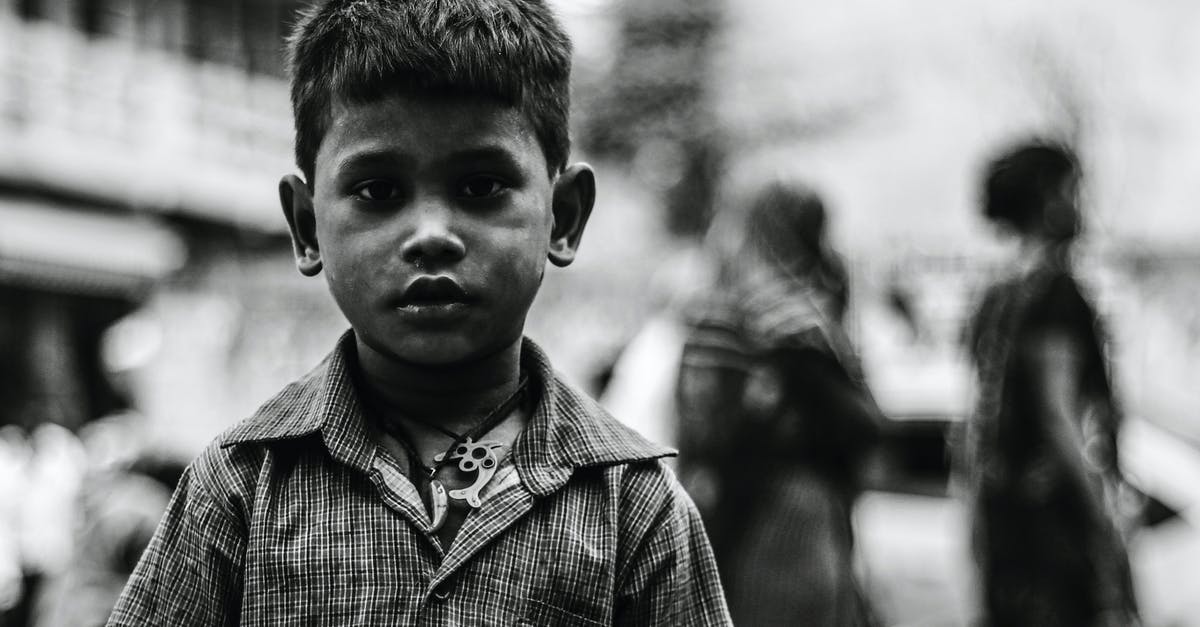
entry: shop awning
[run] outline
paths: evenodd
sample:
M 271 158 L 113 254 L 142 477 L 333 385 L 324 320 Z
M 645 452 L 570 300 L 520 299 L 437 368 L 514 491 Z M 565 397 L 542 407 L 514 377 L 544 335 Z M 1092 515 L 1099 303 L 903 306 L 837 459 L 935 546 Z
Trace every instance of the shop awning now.
M 140 290 L 178 268 L 185 259 L 186 249 L 182 240 L 171 230 L 147 216 L 113 214 L 39 201 L 0 198 L 0 284 L 22 285 L 72 293 L 126 295 Z

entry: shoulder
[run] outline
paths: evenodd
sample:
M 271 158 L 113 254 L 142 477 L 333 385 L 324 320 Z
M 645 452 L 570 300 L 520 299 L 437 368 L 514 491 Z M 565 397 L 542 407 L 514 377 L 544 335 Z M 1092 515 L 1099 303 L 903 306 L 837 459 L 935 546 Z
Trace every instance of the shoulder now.
M 688 366 L 733 363 L 744 361 L 750 349 L 747 343 L 746 332 L 741 313 L 735 305 L 725 299 L 713 297 L 706 301 L 696 303 L 684 314 L 684 337 L 682 357 L 684 364 Z
M 618 572 L 623 573 L 648 551 L 658 553 L 674 553 L 682 551 L 695 542 L 697 536 L 706 536 L 697 509 L 669 466 L 660 459 L 626 465 L 620 470 L 617 520 L 619 541 Z
M 1094 321 L 1095 312 L 1077 280 L 1066 272 L 1057 272 L 1047 276 L 1038 284 L 1036 293 L 1031 300 L 1026 318 L 1028 324 L 1040 327 L 1057 327 L 1080 330 L 1089 328 Z
M 188 468 L 190 489 L 202 491 L 230 514 L 243 516 L 248 513 L 257 482 L 270 445 L 281 440 L 301 438 L 316 432 L 320 426 L 320 409 L 325 393 L 328 365 L 327 359 L 304 376 L 290 383 L 265 402 L 252 414 L 218 435 L 197 457 Z
M 604 476 L 609 490 L 615 493 L 622 510 L 660 507 L 682 492 L 673 473 L 663 460 L 678 454 L 675 449 L 652 442 L 630 427 L 618 420 L 595 400 L 555 375 L 550 425 L 532 424 L 531 441 L 525 442 L 529 448 L 549 445 L 543 452 L 551 463 L 573 475 L 581 473 L 595 477 Z M 565 489 L 570 490 L 576 482 L 566 482 Z
M 206 499 L 223 514 L 235 520 L 248 520 L 257 481 L 265 456 L 265 450 L 261 445 L 247 444 L 225 447 L 220 436 L 205 448 L 192 462 L 187 469 L 184 480 L 180 485 L 189 500 Z
M 317 431 L 321 427 L 322 410 L 328 391 L 330 375 L 329 358 L 300 378 L 290 383 L 265 402 L 252 414 L 218 436 L 217 441 L 220 447 L 233 448 L 239 444 L 260 443 L 304 436 Z
M 647 521 L 658 518 L 676 516 L 692 505 L 692 501 L 683 488 L 671 467 L 661 459 L 657 459 L 628 464 L 622 469 L 620 481 L 620 505 L 623 512 L 633 514 L 636 520 Z
M 653 461 L 677 454 L 674 449 L 652 442 L 630 427 L 618 420 L 595 400 L 559 378 L 557 385 L 558 417 L 565 423 L 566 433 L 571 440 L 575 465 L 579 467 L 621 464 Z
M 1044 300 L 1054 304 L 1060 305 L 1090 307 L 1082 287 L 1077 279 L 1068 273 L 1057 273 L 1047 278 L 1042 295 Z
M 616 419 L 596 401 L 563 378 L 554 370 L 544 352 L 527 338 L 524 349 L 523 358 L 532 375 L 531 391 L 537 400 L 532 416 L 519 444 L 518 458 L 530 466 L 546 470 L 553 475 L 570 475 L 575 469 L 615 465 L 670 456 L 676 453 L 673 449 L 651 442 L 631 428 Z
M 1046 279 L 1049 275 L 1044 272 L 1031 276 L 1013 274 L 999 277 L 988 283 L 981 291 L 975 301 L 975 307 L 967 326 L 969 344 L 977 349 L 987 333 L 1002 330 L 1027 315 L 1031 303 L 1039 302 L 1047 284 Z

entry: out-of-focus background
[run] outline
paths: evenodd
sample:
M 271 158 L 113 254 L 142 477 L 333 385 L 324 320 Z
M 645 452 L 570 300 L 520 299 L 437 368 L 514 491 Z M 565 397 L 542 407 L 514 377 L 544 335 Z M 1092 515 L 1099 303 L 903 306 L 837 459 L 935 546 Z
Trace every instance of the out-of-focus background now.
M 560 0 L 554 3 L 576 43 L 574 110 L 576 153 L 599 170 L 599 200 L 576 266 L 550 272 L 527 327 L 562 370 L 652 437 L 671 442 L 670 398 L 680 308 L 705 272 L 695 253 L 712 216 L 765 176 L 799 176 L 819 190 L 830 208 L 833 243 L 850 262 L 852 288 L 849 326 L 890 423 L 871 486 L 856 511 L 863 581 L 886 624 L 965 625 L 975 614 L 964 523 L 949 472 L 947 447 L 970 404 L 970 379 L 959 344 L 960 329 L 983 278 L 1009 251 L 979 217 L 976 194 L 981 164 L 1001 146 L 1034 134 L 1070 139 L 1087 167 L 1081 270 L 1111 327 L 1113 360 L 1126 410 L 1126 468 L 1159 512 L 1134 538 L 1131 552 L 1147 626 L 1200 625 L 1200 210 L 1200 5 L 1186 0 L 929 1 L 912 3 L 855 0 Z M 320 280 L 304 280 L 294 269 L 274 184 L 291 164 L 291 123 L 280 45 L 301 0 L 0 0 L 0 625 L 96 625 L 156 521 L 178 471 L 202 446 L 328 352 L 345 325 Z

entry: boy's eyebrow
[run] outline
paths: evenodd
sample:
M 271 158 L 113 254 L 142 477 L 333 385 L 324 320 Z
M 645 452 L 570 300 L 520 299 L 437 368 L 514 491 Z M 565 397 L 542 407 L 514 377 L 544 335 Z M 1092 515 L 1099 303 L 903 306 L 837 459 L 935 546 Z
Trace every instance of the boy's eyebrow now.
M 449 164 L 460 162 L 499 161 L 506 167 L 519 168 L 520 163 L 513 151 L 500 144 L 477 146 L 453 152 L 439 160 L 439 164 Z
M 364 150 L 354 151 L 340 157 L 337 161 L 336 171 L 343 171 L 353 168 L 380 165 L 407 167 L 414 165 L 416 161 L 412 157 L 396 151 L 382 148 L 369 148 Z
M 383 166 L 406 168 L 416 167 L 418 161 L 411 156 L 397 151 L 384 148 L 369 148 L 351 152 L 338 159 L 336 170 L 341 171 L 360 167 Z M 466 162 L 496 161 L 509 168 L 519 168 L 521 163 L 513 151 L 500 144 L 488 144 L 455 151 L 436 160 L 433 164 L 437 166 Z

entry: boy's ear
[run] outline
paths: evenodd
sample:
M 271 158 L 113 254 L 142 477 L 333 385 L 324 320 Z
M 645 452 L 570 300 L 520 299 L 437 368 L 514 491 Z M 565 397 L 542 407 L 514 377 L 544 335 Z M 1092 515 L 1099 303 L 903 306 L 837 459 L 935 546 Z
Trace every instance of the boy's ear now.
M 289 227 L 298 269 L 305 276 L 315 276 L 322 270 L 322 263 L 316 233 L 315 217 L 311 192 L 305 182 L 299 177 L 290 173 L 282 178 L 279 185 L 279 191 L 281 206 Z
M 555 180 L 552 198 L 553 223 L 548 258 L 555 266 L 564 267 L 572 263 L 579 247 L 584 229 L 591 213 L 595 199 L 595 180 L 592 168 L 584 163 L 576 163 L 566 168 Z

